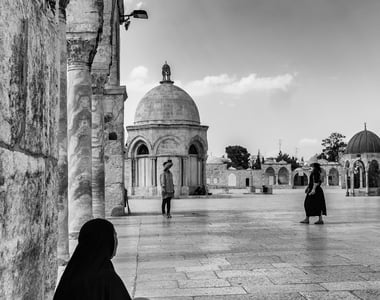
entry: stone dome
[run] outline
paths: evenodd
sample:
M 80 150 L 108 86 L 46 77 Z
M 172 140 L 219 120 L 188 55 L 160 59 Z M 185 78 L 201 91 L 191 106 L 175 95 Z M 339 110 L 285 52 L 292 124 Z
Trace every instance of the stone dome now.
M 169 125 L 177 124 L 200 125 L 199 111 L 194 101 L 189 94 L 182 89 L 172 83 L 174 82 L 170 80 L 170 68 L 166 63 L 163 67 L 163 80 L 159 83 L 161 84 L 148 91 L 138 104 L 135 115 L 134 122 L 135 125 L 153 124 L 171 124 Z
M 346 149 L 345 154 L 350 154 L 373 153 L 380 153 L 380 138 L 374 133 L 370 131 L 365 129 L 366 130 L 361 131 L 353 136 L 348 143 Z

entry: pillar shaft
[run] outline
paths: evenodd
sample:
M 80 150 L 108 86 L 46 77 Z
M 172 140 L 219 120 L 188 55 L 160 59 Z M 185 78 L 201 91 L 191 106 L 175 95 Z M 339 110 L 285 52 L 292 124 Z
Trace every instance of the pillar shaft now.
M 90 58 L 96 47 L 96 40 L 74 39 L 67 41 L 68 47 L 67 99 L 68 129 L 68 206 L 69 210 L 68 214 L 69 226 L 69 251 L 72 254 L 77 244 L 77 239 L 81 228 L 83 224 L 92 218 L 92 150 L 91 146 L 92 132 L 91 100 L 92 98 L 91 79 L 89 67 L 91 62 Z
M 105 175 L 104 152 L 104 123 L 103 96 L 104 86 L 107 78 L 107 74 L 98 74 L 93 72 L 92 77 L 92 93 L 93 91 L 92 100 L 92 196 L 93 214 L 94 218 L 105 218 Z
M 59 150 L 58 167 L 59 177 L 58 200 L 58 238 L 57 251 L 58 265 L 63 266 L 68 262 L 69 256 L 68 227 L 68 196 L 67 192 L 68 184 L 68 172 L 67 149 L 67 59 L 66 36 L 66 25 L 65 6 L 59 8 L 59 33 L 60 55 L 60 67 L 59 106 L 59 113 L 58 136 Z

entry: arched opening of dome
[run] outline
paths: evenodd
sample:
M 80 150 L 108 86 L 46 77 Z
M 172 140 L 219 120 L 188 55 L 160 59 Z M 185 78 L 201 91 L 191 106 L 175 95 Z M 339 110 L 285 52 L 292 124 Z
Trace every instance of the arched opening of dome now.
M 302 173 L 296 173 L 294 176 L 293 182 L 294 186 L 304 186 L 308 185 L 308 178 L 306 174 Z
M 132 177 L 136 179 L 135 185 L 136 183 L 136 187 L 145 187 L 149 186 L 151 175 L 151 168 L 148 148 L 145 143 L 141 143 L 136 147 L 135 158 L 136 156 L 135 163 L 135 168 L 132 168 L 132 173 L 135 175 Z
M 353 166 L 354 180 L 354 187 L 355 189 L 359 189 L 365 187 L 366 187 L 365 169 L 364 164 L 361 160 L 356 160 Z
M 289 172 L 286 167 L 282 167 L 279 171 L 278 176 L 278 184 L 281 185 L 288 185 L 289 183 Z
M 328 181 L 329 186 L 338 186 L 339 184 L 339 173 L 337 169 L 336 168 L 332 168 L 329 170 Z
M 198 155 L 198 151 L 195 145 L 191 145 L 189 149 L 189 154 L 192 155 Z
M 379 164 L 377 160 L 372 160 L 369 165 L 368 174 L 368 181 L 369 187 L 380 187 L 380 175 Z
M 138 148 L 137 151 L 137 155 L 148 155 L 149 153 L 149 151 L 146 145 L 145 144 L 141 144 Z
M 202 145 L 199 142 L 195 141 L 190 146 L 188 151 L 189 157 L 189 178 L 190 180 L 189 185 L 192 187 L 199 187 L 201 186 L 203 181 L 204 165 L 201 158 L 201 154 L 203 151 Z
M 268 167 L 265 171 L 265 184 L 268 185 L 274 185 L 275 181 L 275 172 L 273 168 L 272 167 Z

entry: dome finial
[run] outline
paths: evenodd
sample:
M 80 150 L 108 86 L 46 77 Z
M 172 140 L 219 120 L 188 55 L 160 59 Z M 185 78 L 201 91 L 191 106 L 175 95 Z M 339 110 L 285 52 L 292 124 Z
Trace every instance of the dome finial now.
M 163 78 L 161 82 L 160 80 L 161 85 L 163 83 L 171 83 L 171 84 L 175 82 L 171 81 L 170 77 L 171 73 L 170 67 L 167 63 L 167 61 L 165 61 L 165 63 L 162 68 L 162 74 Z
M 366 131 L 367 130 L 366 126 L 366 122 L 364 122 L 364 130 Z

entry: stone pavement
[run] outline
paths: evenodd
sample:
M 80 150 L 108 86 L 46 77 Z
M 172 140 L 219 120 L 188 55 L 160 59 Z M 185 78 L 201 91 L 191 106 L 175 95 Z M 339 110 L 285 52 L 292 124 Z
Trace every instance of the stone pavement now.
M 342 190 L 325 191 L 327 202 L 327 215 L 324 225 L 305 225 L 297 223 L 304 217 L 302 191 L 275 191 L 275 195 L 256 195 L 227 199 L 183 199 L 173 200 L 173 219 L 168 219 L 158 215 L 160 200 L 131 200 L 130 207 L 138 215 L 111 219 L 118 233 L 119 241 L 118 254 L 113 260 L 117 271 L 134 297 L 145 297 L 149 299 L 187 300 L 268 299 L 380 299 L 380 197 L 345 197 Z

